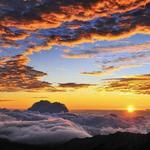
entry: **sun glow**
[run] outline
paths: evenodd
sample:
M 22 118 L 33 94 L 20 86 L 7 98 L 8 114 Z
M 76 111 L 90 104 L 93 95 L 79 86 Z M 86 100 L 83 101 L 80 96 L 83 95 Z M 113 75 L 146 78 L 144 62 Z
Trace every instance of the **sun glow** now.
M 127 110 L 129 113 L 133 113 L 135 111 L 135 107 L 131 105 L 130 104 L 127 108 Z

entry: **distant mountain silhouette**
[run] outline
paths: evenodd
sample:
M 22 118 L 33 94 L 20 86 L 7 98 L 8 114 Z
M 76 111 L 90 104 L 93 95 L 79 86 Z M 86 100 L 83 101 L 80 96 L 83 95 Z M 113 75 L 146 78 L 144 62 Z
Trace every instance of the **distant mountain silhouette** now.
M 45 112 L 50 113 L 57 113 L 64 112 L 68 112 L 68 110 L 66 106 L 64 104 L 57 102 L 52 103 L 46 100 L 42 100 L 40 101 L 35 103 L 31 106 L 32 107 L 27 110 L 33 111 L 37 111 L 41 113 L 47 113 Z
M 12 142 L 8 140 L 0 139 L 0 149 L 3 150 L 46 150 L 149 150 L 150 148 L 150 134 L 145 135 L 141 134 L 127 133 L 121 133 L 120 132 L 110 135 L 100 135 L 89 138 L 79 139 L 74 139 L 63 144 L 57 145 L 30 145 Z

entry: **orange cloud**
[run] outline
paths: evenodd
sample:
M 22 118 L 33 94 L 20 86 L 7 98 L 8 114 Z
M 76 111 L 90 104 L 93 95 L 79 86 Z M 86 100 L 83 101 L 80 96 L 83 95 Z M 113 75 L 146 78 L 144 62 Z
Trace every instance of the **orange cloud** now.
M 57 32 L 57 28 L 64 26 L 74 31 L 65 35 L 57 34 L 57 41 L 56 39 L 56 35 L 43 36 L 46 40 L 45 45 L 49 46 L 50 49 L 52 45 L 60 44 L 70 46 L 70 45 L 77 44 L 85 42 L 90 42 L 95 39 L 100 40 L 110 40 L 117 39 L 130 36 L 137 33 L 150 33 L 149 24 L 149 16 L 146 11 L 149 7 L 150 0 L 129 0 L 127 3 L 123 0 L 117 1 L 119 0 L 100 0 L 92 1 L 88 0 L 64 1 L 59 0 L 57 1 L 54 0 L 45 2 L 32 1 L 32 6 L 30 9 L 26 6 L 30 5 L 31 1 L 26 2 L 22 0 L 18 2 L 16 0 L 15 4 L 7 0 L 0 2 L 0 5 L 3 9 L 0 19 L 0 33 L 2 36 L 2 40 L 8 39 L 9 40 L 23 40 L 32 35 L 32 33 L 36 33 L 40 30 L 49 29 L 55 29 Z M 4 30 L 8 30 L 10 33 L 10 28 L 15 28 L 22 31 L 22 33 L 16 34 L 13 30 L 11 34 Z M 38 45 L 35 51 L 39 51 L 40 48 L 44 49 Z M 12 8 L 12 13 L 10 13 L 8 8 Z M 92 23 L 96 18 L 100 20 L 98 20 Z M 55 40 L 51 40 L 54 36 Z M 131 21 L 135 19 L 135 22 Z M 4 9 L 5 7 L 8 9 Z
M 50 87 L 50 83 L 44 82 L 38 79 L 47 74 L 36 70 L 31 67 L 27 66 L 28 61 L 27 57 L 33 53 L 38 52 L 42 50 L 49 50 L 52 46 L 57 45 L 72 46 L 76 44 L 80 44 L 86 42 L 91 42 L 95 40 L 111 40 L 118 39 L 131 36 L 137 33 L 143 33 L 150 34 L 149 14 L 149 10 L 150 0 L 130 0 L 126 1 L 122 0 L 93 0 L 95 1 L 87 0 L 69 0 L 61 1 L 63 0 L 41 1 L 26 1 L 22 0 L 14 2 L 9 0 L 0 1 L 0 7 L 1 11 L 0 16 L 0 47 L 18 47 L 17 42 L 22 40 L 27 49 L 22 54 L 9 58 L 10 57 L 0 60 L 0 73 L 1 77 L 0 82 L 0 89 L 1 91 L 5 90 L 12 91 L 15 89 L 19 90 L 26 89 L 24 90 L 35 89 Z M 80 56 L 76 54 L 67 54 L 63 57 L 69 58 L 70 57 L 75 58 L 82 57 L 87 58 L 97 54 L 97 52 L 89 54 L 81 54 Z M 32 45 L 30 39 L 28 39 L 34 37 L 35 39 L 42 39 L 42 42 L 39 44 L 38 42 Z M 117 69 L 117 67 L 108 68 L 104 67 L 104 72 L 111 72 Z M 95 72 L 91 73 L 85 72 L 82 74 L 90 74 L 92 75 L 101 74 L 101 72 Z M 89 85 L 80 85 L 72 84 L 72 87 L 84 87 Z M 144 45 L 140 45 L 141 49 L 145 49 Z M 64 85 L 59 86 L 69 86 L 69 84 Z M 52 88 L 51 90 L 56 90 Z
M 142 75 L 138 75 L 129 77 L 119 78 L 115 78 L 106 80 L 106 82 L 103 87 L 100 87 L 106 90 L 107 91 L 115 91 L 128 92 L 142 94 L 148 94 L 149 96 L 150 92 L 150 74 L 144 74 Z
M 41 81 L 38 79 L 40 78 L 46 75 L 48 75 L 47 74 L 40 71 L 34 70 L 32 67 L 26 66 L 26 64 L 28 60 L 27 58 L 21 55 L 18 55 L 14 57 L 7 57 L 3 59 L 1 57 L 0 64 L 0 77 L 1 75 L 0 82 L 0 91 L 11 91 L 9 92 L 16 91 L 21 91 L 19 90 L 30 91 L 37 90 L 43 88 L 50 87 L 51 84 L 47 82 Z
M 52 0 L 54 1 L 47 2 L 42 4 L 35 8 L 28 11 L 28 12 L 21 15 L 18 15 L 16 11 L 14 15 L 10 14 L 8 15 L 6 12 L 6 16 L 0 20 L 0 24 L 9 27 L 14 27 L 14 26 L 21 29 L 30 30 L 36 30 L 41 29 L 54 28 L 60 26 L 63 22 L 68 21 L 78 20 L 82 21 L 86 21 L 93 18 L 97 17 L 110 16 L 111 14 L 118 13 L 124 13 L 138 8 L 143 7 L 150 2 L 150 0 L 129 0 L 128 2 L 124 2 L 124 0 L 113 0 L 115 1 L 107 0 L 99 0 L 93 1 L 87 0 L 65 1 L 58 0 L 58 1 Z M 22 0 L 20 4 L 16 2 L 16 6 L 18 4 L 18 8 L 19 7 L 23 9 L 25 8 L 20 5 L 27 5 L 31 2 L 26 2 Z M 14 5 L 10 2 L 6 0 L 6 2 L 1 2 L 3 7 L 6 6 L 13 7 Z M 34 6 L 37 2 L 35 1 L 35 3 L 33 2 Z M 14 16 L 16 15 L 17 17 Z

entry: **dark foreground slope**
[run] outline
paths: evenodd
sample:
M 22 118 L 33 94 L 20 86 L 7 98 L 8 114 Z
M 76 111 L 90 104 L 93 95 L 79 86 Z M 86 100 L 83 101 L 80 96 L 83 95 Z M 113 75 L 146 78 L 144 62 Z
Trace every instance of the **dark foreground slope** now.
M 150 148 L 150 134 L 144 135 L 140 134 L 124 133 L 115 133 L 117 134 L 107 135 L 99 135 L 91 138 L 79 139 L 74 139 L 68 142 L 56 146 L 48 145 L 35 146 L 23 144 L 15 143 L 11 142 L 7 140 L 0 140 L 0 150 L 41 150 L 149 150 Z

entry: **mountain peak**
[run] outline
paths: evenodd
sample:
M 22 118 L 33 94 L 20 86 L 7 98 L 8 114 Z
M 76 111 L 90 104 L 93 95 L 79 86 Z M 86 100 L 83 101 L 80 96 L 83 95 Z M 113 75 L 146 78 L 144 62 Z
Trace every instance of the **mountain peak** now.
M 57 113 L 64 112 L 68 112 L 68 109 L 64 104 L 57 102 L 52 103 L 47 100 L 40 100 L 40 101 L 33 104 L 28 110 L 33 111 L 37 111 L 41 113 L 47 113 L 45 112 L 50 113 Z

